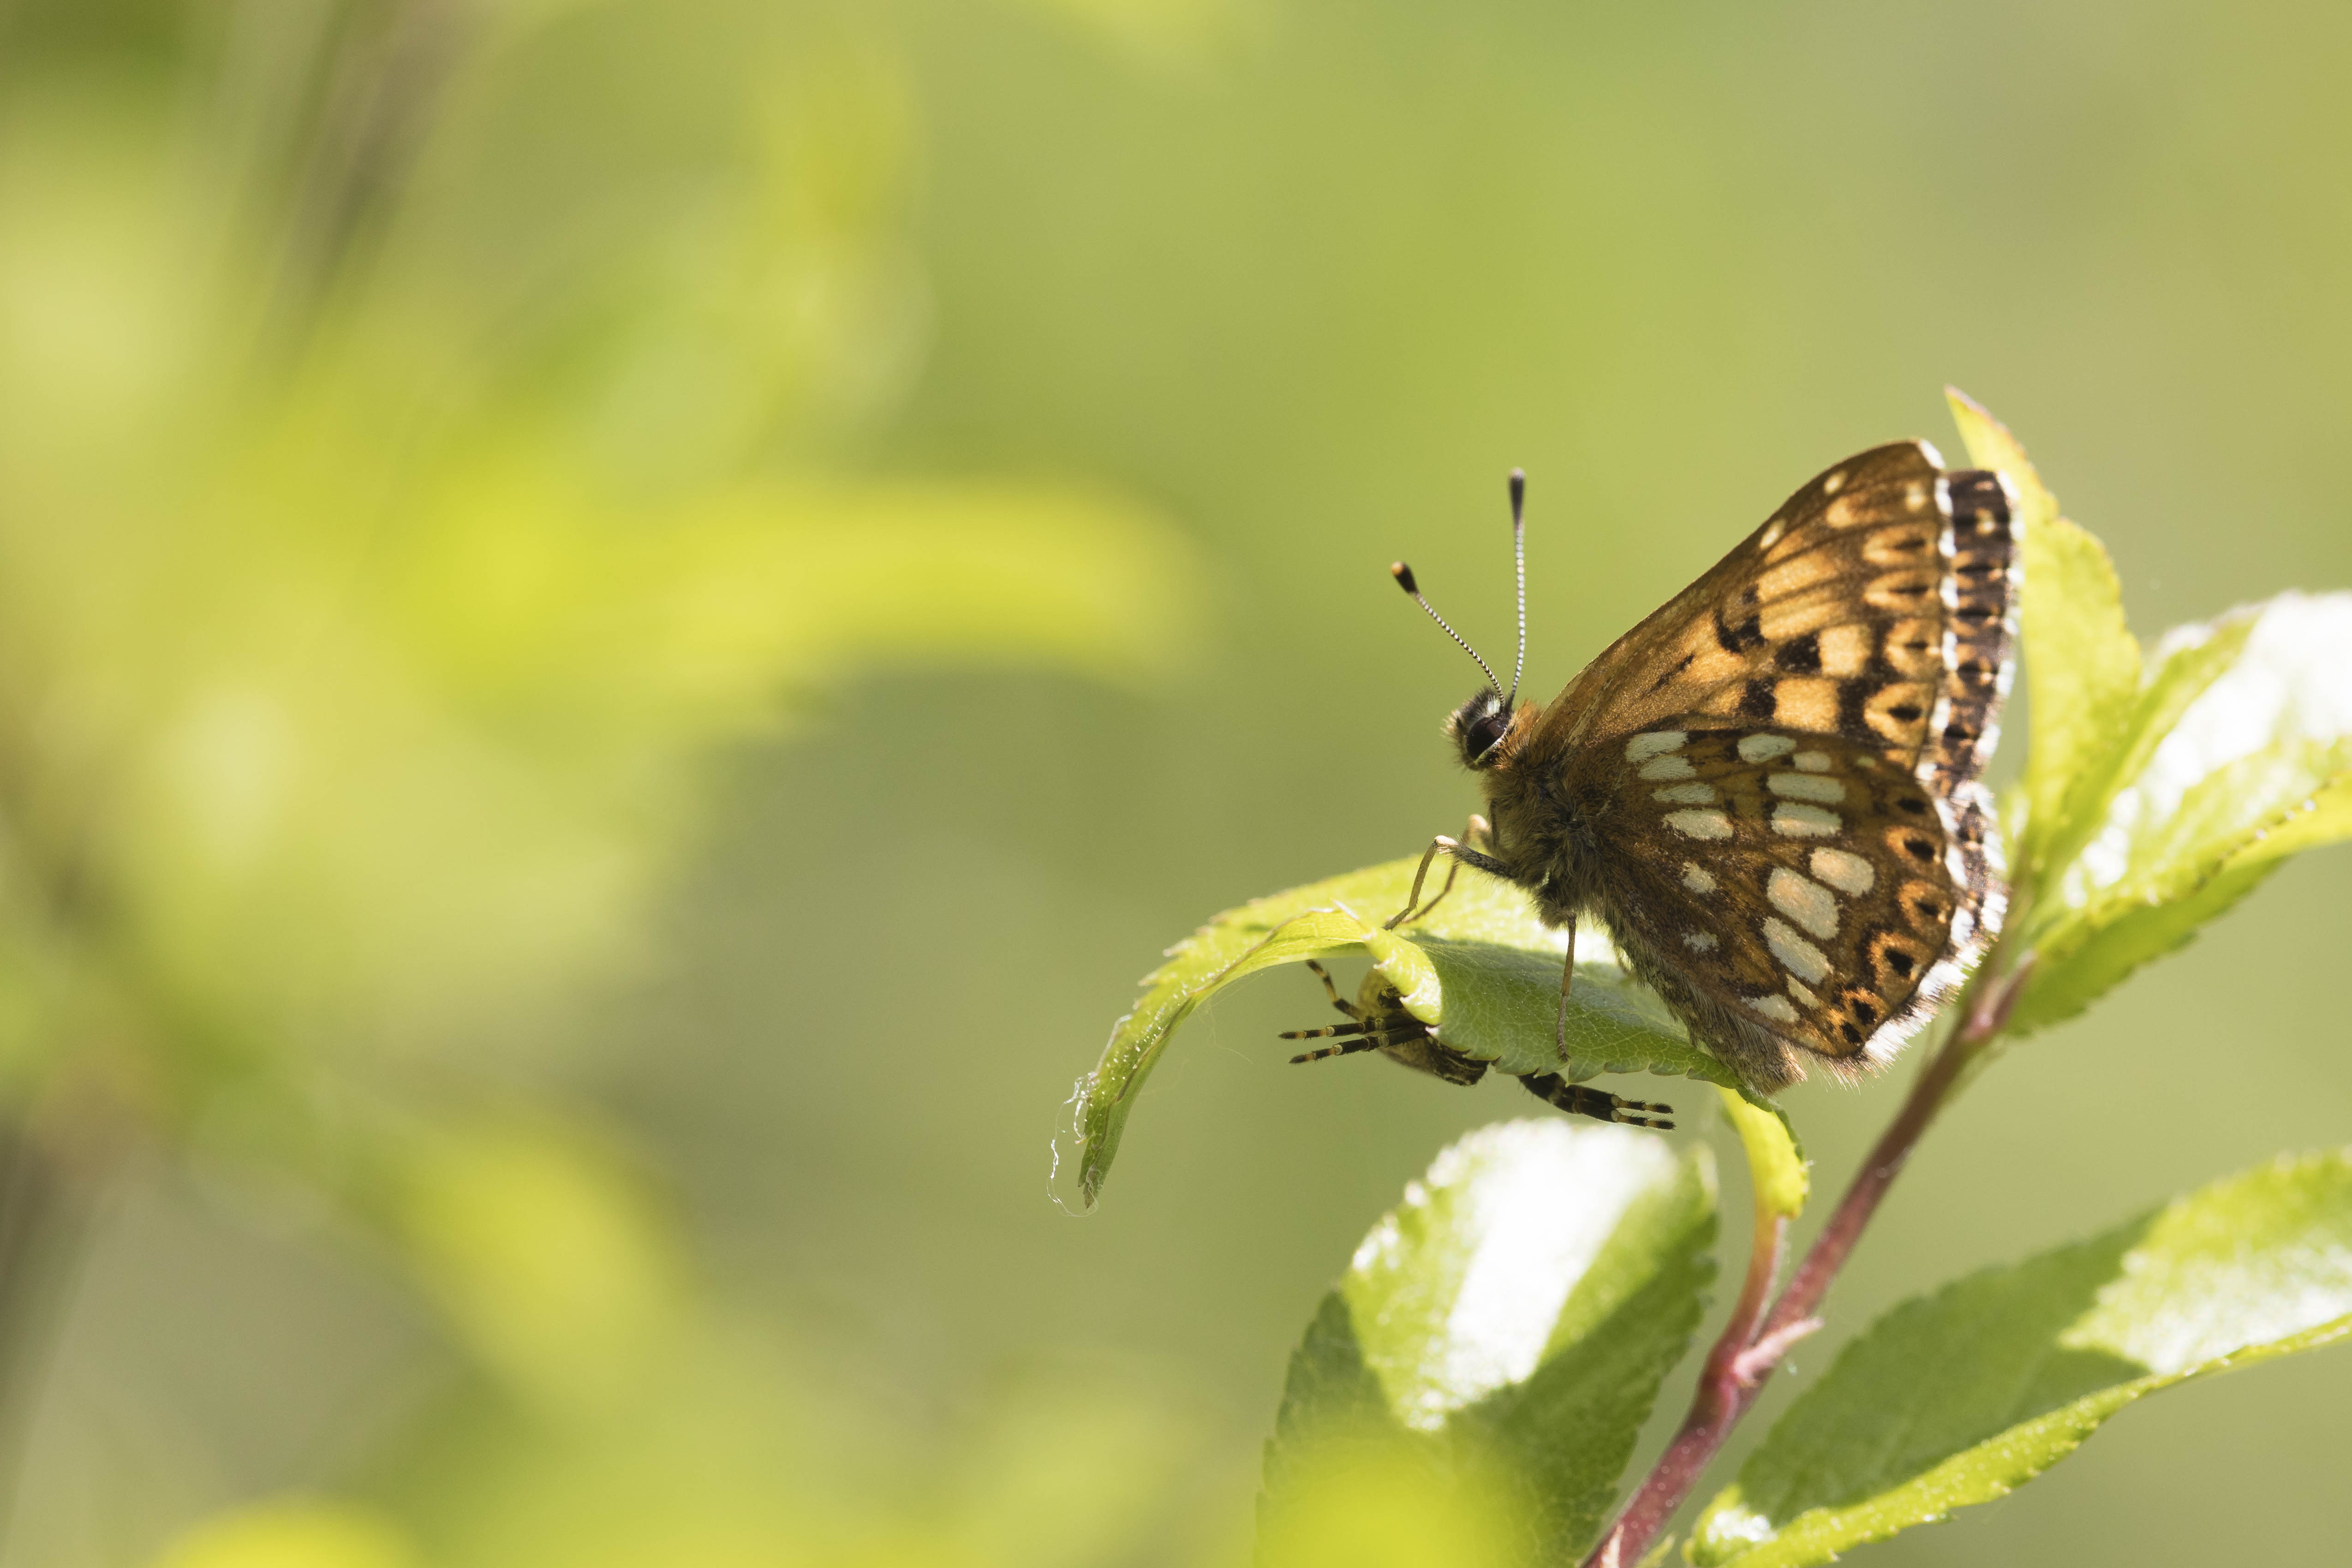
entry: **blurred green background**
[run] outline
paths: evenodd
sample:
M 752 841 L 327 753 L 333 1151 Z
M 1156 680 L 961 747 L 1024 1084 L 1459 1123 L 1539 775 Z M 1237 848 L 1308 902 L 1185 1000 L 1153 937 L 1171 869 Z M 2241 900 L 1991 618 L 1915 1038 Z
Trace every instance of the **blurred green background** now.
M 2010 420 L 2074 515 L 2108 539 L 2142 634 L 2280 588 L 2352 583 L 2341 484 L 2352 339 L 2352 13 L 2324 5 L 1665 6 L 1255 0 L 5 0 L 0 23 L 0 1418 L 14 1481 L 1 1559 L 14 1564 L 1229 1564 L 1247 1560 L 1255 1463 L 1291 1344 L 1363 1230 L 1454 1133 L 1529 1107 L 1506 1086 L 1459 1092 L 1364 1061 L 1293 1072 L 1271 1034 L 1324 1014 L 1304 977 L 1261 980 L 1191 1025 L 1143 1101 L 1103 1211 L 1076 1221 L 1046 1197 L 1056 1110 L 1163 945 L 1243 897 L 1413 851 L 1472 803 L 1435 727 L 1475 676 L 1383 580 L 1395 556 L 1490 650 L 1508 641 L 1505 469 L 1531 474 L 1532 689 L 1545 695 L 1827 462 L 1903 434 L 1944 442 L 1948 380 Z M 2340 853 L 2300 861 L 2194 948 L 2000 1066 L 1930 1139 L 1771 1406 L 1887 1302 L 1956 1273 L 2089 1231 L 2179 1188 L 2352 1128 Z M 2152 1401 L 2017 1499 L 1872 1551 L 1886 1563 L 2325 1560 L 2338 1540 L 2352 1357 L 2339 1352 Z M 1900 1084 L 1792 1095 L 1822 1182 L 1842 1183 Z

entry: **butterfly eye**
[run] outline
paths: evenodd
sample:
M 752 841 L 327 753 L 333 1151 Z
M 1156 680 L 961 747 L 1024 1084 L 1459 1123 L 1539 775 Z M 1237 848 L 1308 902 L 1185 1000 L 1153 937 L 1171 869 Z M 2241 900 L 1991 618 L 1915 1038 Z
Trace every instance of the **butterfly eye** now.
M 1465 765 L 1475 770 L 1493 765 L 1495 749 L 1510 727 L 1511 710 L 1492 689 L 1480 691 L 1454 712 L 1448 724 L 1448 731 L 1460 748 Z

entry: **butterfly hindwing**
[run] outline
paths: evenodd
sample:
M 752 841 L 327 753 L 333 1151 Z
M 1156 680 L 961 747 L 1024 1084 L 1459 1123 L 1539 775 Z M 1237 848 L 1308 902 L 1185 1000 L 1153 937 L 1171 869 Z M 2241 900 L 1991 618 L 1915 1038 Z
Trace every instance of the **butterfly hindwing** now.
M 1930 789 L 1874 747 L 1831 737 L 1723 725 L 1711 715 L 1688 715 L 1672 727 L 1639 733 L 1618 748 L 1618 791 L 1601 825 L 1612 851 L 1599 902 L 1635 968 L 1757 1081 L 1777 1084 L 1798 1074 L 1783 1043 L 1853 1066 L 1882 1060 L 1960 977 L 1950 956 L 1971 946 L 1979 915 L 1957 834 Z

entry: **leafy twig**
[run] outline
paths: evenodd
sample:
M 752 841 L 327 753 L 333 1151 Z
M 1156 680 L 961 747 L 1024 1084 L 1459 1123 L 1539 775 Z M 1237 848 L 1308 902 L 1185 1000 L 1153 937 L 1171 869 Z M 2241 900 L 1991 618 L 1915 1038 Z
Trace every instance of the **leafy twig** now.
M 1819 1325 L 1816 1310 L 1915 1147 L 1976 1059 L 1998 1038 L 2032 966 L 2028 960 L 1991 981 L 1973 988 L 1962 1000 L 1963 1020 L 1914 1084 L 1901 1110 L 1874 1146 L 1777 1302 L 1764 1312 L 1784 1240 L 1788 1217 L 1759 1209 L 1748 1274 L 1729 1321 L 1707 1356 L 1690 1410 L 1675 1437 L 1587 1560 L 1585 1568 L 1620 1568 L 1641 1558 L 1754 1403 L 1787 1349 Z

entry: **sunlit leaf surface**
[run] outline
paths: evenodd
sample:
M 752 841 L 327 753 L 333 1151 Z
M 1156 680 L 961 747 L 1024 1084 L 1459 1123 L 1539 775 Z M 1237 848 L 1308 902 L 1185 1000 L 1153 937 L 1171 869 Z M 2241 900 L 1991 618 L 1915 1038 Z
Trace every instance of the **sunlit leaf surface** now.
M 1517 1075 L 1555 1071 L 1573 1082 L 1608 1072 L 1684 1075 L 1737 1088 L 1732 1071 L 1693 1044 L 1653 994 L 1625 975 L 1602 934 L 1580 927 L 1564 1058 L 1554 1051 L 1563 935 L 1542 926 L 1518 889 L 1469 871 L 1430 915 L 1394 933 L 1381 926 L 1406 904 L 1418 858 L 1401 860 L 1263 898 L 1219 915 L 1170 951 L 1168 963 L 1146 977 L 1138 1007 L 1117 1024 L 1098 1066 L 1079 1086 L 1074 1108 L 1074 1147 L 1057 1151 L 1057 1162 L 1075 1158 L 1079 1200 L 1090 1204 L 1098 1195 L 1137 1093 L 1179 1025 L 1221 988 L 1260 970 L 1339 952 L 1362 951 L 1402 996 L 1404 1006 L 1456 1051 Z
M 1983 408 L 1954 391 L 1949 401 L 1973 462 L 2006 473 L 2017 492 L 2023 538 L 2022 638 L 2031 737 L 2023 781 L 2006 813 L 2013 898 L 2006 946 L 2013 960 L 2031 951 L 2036 965 L 2011 1020 L 2019 1033 L 2070 1018 L 2142 964 L 2179 946 L 2248 892 L 2289 854 L 2352 836 L 2352 595 L 2286 595 L 2171 632 L 2145 655 L 2126 623 L 2116 570 L 2098 539 L 2064 517 L 2015 437 Z
M 1849 1548 L 2003 1495 L 2067 1456 L 2104 1420 L 2142 1396 L 2185 1381 L 2352 1336 L 2352 1150 L 2283 1160 L 2213 1185 L 2105 1234 L 2017 1265 L 1977 1274 L 1895 1310 L 1843 1352 L 1825 1376 L 1800 1397 L 1702 1519 L 1694 1546 L 1699 1563 L 1778 1568 L 1826 1562 Z
M 1778 1107 L 1759 1104 L 1743 1093 L 1718 1086 L 1718 1093 L 1727 1117 L 1741 1139 L 1759 1213 L 1792 1219 L 1801 1215 L 1810 1194 L 1810 1167 L 1789 1119 Z
M 2289 594 L 2168 633 L 2150 653 L 2147 673 L 2108 752 L 2090 759 L 2067 799 L 2070 817 L 2045 840 L 2054 855 L 2016 939 L 2038 954 L 2038 966 L 2014 1021 L 2022 1030 L 2069 1018 L 2137 967 L 2185 943 L 2203 923 L 2231 905 L 2289 854 L 2352 834 L 2344 782 L 2352 771 L 2352 594 Z
M 1259 1560 L 1269 1566 L 1323 1560 L 1316 1531 L 1334 1493 L 1378 1488 L 1386 1511 L 1405 1516 L 1394 1544 L 1412 1550 L 1417 1519 L 1446 1520 L 1472 1499 L 1503 1522 L 1506 1548 L 1488 1549 L 1482 1560 L 1504 1564 L 1565 1562 L 1594 1540 L 1661 1377 L 1681 1357 L 1702 1311 L 1716 1226 L 1713 1167 L 1704 1145 L 1676 1151 L 1654 1133 L 1547 1120 L 1492 1124 L 1447 1149 L 1366 1239 L 1294 1354 L 1275 1437 L 1267 1448 Z M 1418 1558 L 1382 1550 L 1374 1562 L 1460 1561 L 1433 1539 Z

